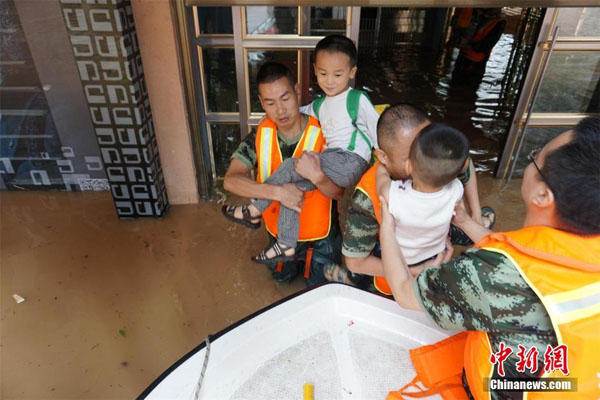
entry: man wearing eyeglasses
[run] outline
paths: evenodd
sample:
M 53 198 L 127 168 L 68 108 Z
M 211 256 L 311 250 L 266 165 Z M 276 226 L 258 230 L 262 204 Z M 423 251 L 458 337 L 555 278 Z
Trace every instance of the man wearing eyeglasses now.
M 548 397 L 566 399 L 600 398 L 598 374 L 600 335 L 600 118 L 585 118 L 571 131 L 564 132 L 531 156 L 531 164 L 525 169 L 521 190 L 526 212 L 523 228 L 512 232 L 493 233 L 473 221 L 463 209 L 458 209 L 453 222 L 468 234 L 477 244 L 462 256 L 435 268 L 425 270 L 413 280 L 394 236 L 394 221 L 383 203 L 380 233 L 384 271 L 395 299 L 402 307 L 425 311 L 443 329 L 469 331 L 453 337 L 452 356 L 428 359 L 429 365 L 443 365 L 443 371 L 452 371 L 450 360 L 458 360 L 454 375 L 441 377 L 444 385 L 431 385 L 442 391 L 462 388 L 475 399 L 506 399 L 523 398 L 523 393 L 487 389 L 484 385 L 485 378 L 543 378 L 577 378 L 578 391 L 557 393 L 543 392 L 529 393 L 528 399 Z M 547 368 L 558 349 L 564 350 L 561 368 Z M 437 346 L 448 349 L 450 341 L 444 341 Z

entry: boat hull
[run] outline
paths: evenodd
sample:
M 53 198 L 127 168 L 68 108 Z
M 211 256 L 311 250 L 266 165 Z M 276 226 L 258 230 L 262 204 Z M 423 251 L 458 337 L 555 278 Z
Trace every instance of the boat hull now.
M 304 382 L 313 384 L 315 399 L 383 399 L 390 390 L 396 390 L 411 380 L 415 374 L 408 352 L 410 349 L 442 340 L 453 333 L 439 328 L 422 312 L 403 310 L 392 300 L 340 284 L 325 284 L 286 298 L 254 314 L 211 337 L 210 350 L 206 372 L 200 390 L 200 399 L 273 399 L 300 398 Z M 202 343 L 167 370 L 140 395 L 139 399 L 193 399 L 205 358 L 206 346 Z

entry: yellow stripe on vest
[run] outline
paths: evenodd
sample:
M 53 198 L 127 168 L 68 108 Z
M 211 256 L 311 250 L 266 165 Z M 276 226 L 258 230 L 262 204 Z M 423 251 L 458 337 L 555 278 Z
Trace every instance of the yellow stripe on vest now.
M 264 127 L 261 133 L 262 133 L 261 137 L 262 143 L 261 147 L 262 149 L 262 161 L 260 181 L 263 182 L 270 176 L 271 172 L 272 153 L 272 149 L 274 129 L 270 128 Z
M 553 313 L 556 315 L 558 324 L 562 324 L 589 317 L 600 313 L 600 281 L 571 291 L 551 295 L 546 297 L 549 302 Z
M 314 151 L 315 145 L 320 132 L 320 128 L 313 126 L 311 126 L 309 130 L 308 135 L 305 140 L 303 148 L 303 151 Z

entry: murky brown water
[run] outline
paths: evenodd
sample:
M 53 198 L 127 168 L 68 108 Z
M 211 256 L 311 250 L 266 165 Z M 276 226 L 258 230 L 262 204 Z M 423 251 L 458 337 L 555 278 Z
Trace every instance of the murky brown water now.
M 138 395 L 159 375 L 175 361 L 201 342 L 208 333 L 214 333 L 249 314 L 305 286 L 299 279 L 288 285 L 275 283 L 265 267 L 252 263 L 248 258 L 267 244 L 264 231 L 252 231 L 224 220 L 216 203 L 205 202 L 195 205 L 173 206 L 163 220 L 117 220 L 111 195 L 107 192 L 66 193 L 9 192 L 0 192 L 0 271 L 1 285 L 0 304 L 1 326 L 0 331 L 1 399 L 129 399 Z M 513 181 L 507 190 L 501 190 L 500 183 L 487 176 L 479 176 L 482 204 L 495 207 L 499 215 L 498 229 L 507 230 L 519 227 L 524 215 L 519 193 L 520 181 Z M 27 299 L 19 305 L 11 297 L 15 292 Z
M 496 45 L 486 66 L 486 72 L 482 82 L 477 90 L 471 88 L 451 86 L 451 78 L 453 65 L 458 53 L 457 48 L 451 51 L 443 50 L 440 54 L 431 52 L 417 44 L 406 44 L 393 47 L 382 47 L 374 49 L 360 49 L 356 87 L 368 92 L 374 104 L 407 102 L 415 105 L 429 113 L 434 120 L 447 123 L 462 131 L 469 138 L 471 146 L 471 155 L 479 172 L 494 172 L 504 138 L 511 120 L 510 108 L 502 102 L 502 79 L 506 71 L 513 42 L 513 34 L 504 34 Z

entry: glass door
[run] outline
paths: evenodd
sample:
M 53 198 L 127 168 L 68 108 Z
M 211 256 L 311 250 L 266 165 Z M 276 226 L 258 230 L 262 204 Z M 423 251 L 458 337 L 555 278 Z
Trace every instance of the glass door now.
M 344 34 L 357 42 L 360 7 L 306 7 L 252 6 L 212 7 L 190 6 L 185 9 L 186 19 L 191 26 L 187 26 L 192 56 L 190 61 L 195 79 L 194 85 L 197 99 L 199 124 L 196 135 L 201 136 L 195 151 L 202 147 L 207 147 L 207 170 L 213 180 L 223 176 L 229 164 L 229 158 L 240 142 L 258 123 L 263 114 L 257 95 L 256 75 L 260 66 L 267 61 L 278 61 L 289 67 L 295 73 L 301 92 L 301 104 L 309 103 L 318 90 L 311 65 L 312 49 L 323 36 L 335 33 Z
M 522 176 L 524 169 L 527 165 L 527 156 L 531 150 L 542 146 L 564 131 L 577 124 L 579 120 L 589 115 L 600 115 L 600 7 L 586 8 L 548 8 L 538 41 L 538 45 L 532 60 L 498 170 L 497 176 L 507 179 Z

